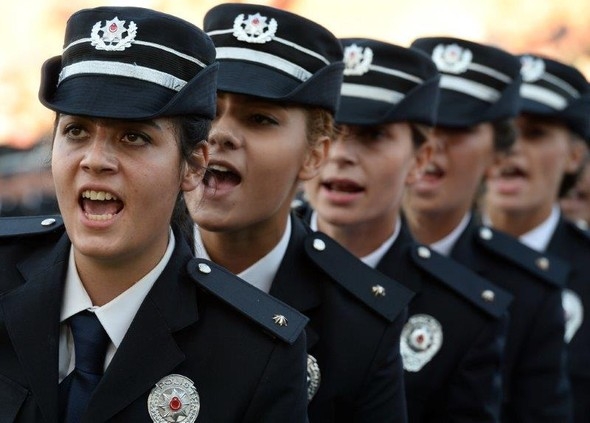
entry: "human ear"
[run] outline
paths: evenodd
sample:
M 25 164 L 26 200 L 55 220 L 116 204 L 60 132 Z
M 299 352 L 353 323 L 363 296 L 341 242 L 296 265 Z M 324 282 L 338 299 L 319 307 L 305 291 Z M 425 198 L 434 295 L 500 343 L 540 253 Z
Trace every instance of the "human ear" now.
M 203 141 L 193 150 L 190 157 L 184 164 L 184 168 L 181 183 L 181 191 L 193 191 L 202 181 L 206 171 L 209 159 L 209 151 L 207 142 Z
M 566 173 L 573 173 L 577 172 L 581 165 L 584 159 L 588 153 L 588 147 L 584 141 L 584 140 L 576 136 L 573 136 L 569 143 L 569 152 L 567 161 L 566 166 Z
M 298 175 L 300 181 L 304 181 L 309 180 L 318 175 L 321 168 L 327 157 L 331 141 L 328 136 L 322 136 L 316 141 L 312 147 L 308 149 L 306 156 Z
M 422 176 L 427 166 L 431 159 L 434 147 L 432 143 L 436 142 L 429 138 L 428 141 L 424 142 L 417 150 L 414 157 L 413 164 L 410 169 L 406 178 L 406 185 L 411 185 L 417 182 Z

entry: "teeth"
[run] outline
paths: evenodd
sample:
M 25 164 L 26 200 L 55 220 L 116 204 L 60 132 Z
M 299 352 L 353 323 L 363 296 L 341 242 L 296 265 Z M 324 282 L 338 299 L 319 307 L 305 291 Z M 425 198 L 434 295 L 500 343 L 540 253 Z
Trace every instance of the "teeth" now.
M 425 172 L 432 173 L 436 172 L 438 169 L 436 165 L 432 163 L 430 163 L 426 166 L 425 171 Z
M 114 215 L 113 214 L 97 215 L 86 213 L 85 212 L 85 216 L 90 220 L 99 221 L 103 221 L 112 219 Z
M 228 172 L 230 171 L 229 168 L 225 167 L 225 166 L 213 164 L 209 166 L 209 169 L 222 172 Z
M 118 198 L 109 192 L 101 191 L 86 190 L 82 193 L 82 197 L 88 199 L 101 201 L 108 200 L 118 200 Z

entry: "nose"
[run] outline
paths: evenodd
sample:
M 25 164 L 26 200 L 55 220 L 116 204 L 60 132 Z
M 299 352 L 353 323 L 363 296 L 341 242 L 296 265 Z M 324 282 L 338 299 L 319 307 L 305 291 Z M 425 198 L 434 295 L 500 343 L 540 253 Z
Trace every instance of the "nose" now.
M 103 135 L 96 135 L 93 140 L 89 141 L 83 158 L 79 165 L 86 171 L 96 173 L 117 172 L 118 162 L 112 143 Z
M 232 122 L 231 118 L 223 116 L 217 116 L 212 125 L 208 140 L 211 150 L 235 150 L 242 147 L 241 136 L 238 130 Z
M 444 131 L 439 130 L 435 128 L 435 129 L 430 132 L 427 138 L 427 142 L 431 143 L 433 150 L 433 152 L 437 153 L 441 153 L 446 150 L 447 142 L 447 138 L 445 135 Z
M 347 132 L 343 131 L 337 134 L 333 140 L 329 148 L 328 160 L 339 164 L 340 165 L 351 165 L 357 163 L 357 153 L 353 136 Z

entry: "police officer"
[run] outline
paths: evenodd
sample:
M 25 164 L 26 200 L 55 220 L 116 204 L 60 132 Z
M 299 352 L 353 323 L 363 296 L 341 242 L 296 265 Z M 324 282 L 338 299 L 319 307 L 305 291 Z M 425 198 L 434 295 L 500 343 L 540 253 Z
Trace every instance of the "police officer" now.
M 314 176 L 323 162 L 333 126 L 333 114 L 339 98 L 343 67 L 341 44 L 328 30 L 300 16 L 271 7 L 241 4 L 223 4 L 210 10 L 204 18 L 204 27 L 215 44 L 220 65 L 218 87 L 217 115 L 210 134 L 211 158 L 204 198 L 189 192 L 189 206 L 196 224 L 196 253 L 225 266 L 259 288 L 293 306 L 311 320 L 306 328 L 309 358 L 309 419 L 313 422 L 406 422 L 402 370 L 398 342 L 410 293 L 404 286 L 369 268 L 325 235 L 312 233 L 302 222 L 290 216 L 290 203 L 301 182 Z
M 51 165 L 61 214 L 50 218 L 28 217 L 0 220 L 0 422 L 100 422 L 241 421 L 248 422 L 307 421 L 305 336 L 302 329 L 307 319 L 291 308 L 261 292 L 214 263 L 194 259 L 173 215 L 175 206 L 183 206 L 181 193 L 200 184 L 207 161 L 206 135 L 215 113 L 215 51 L 210 39 L 196 26 L 175 17 L 139 7 L 104 7 L 79 11 L 67 23 L 63 53 L 43 64 L 40 100 L 56 113 Z
M 424 177 L 406 191 L 403 208 L 410 228 L 417 239 L 439 252 L 456 260 L 514 295 L 510 310 L 510 322 L 503 363 L 503 422 L 565 422 L 569 415 L 569 392 L 565 370 L 565 346 L 563 340 L 563 314 L 561 308 L 561 287 L 565 281 L 565 267 L 521 245 L 517 240 L 479 224 L 476 214 L 472 208 L 487 169 L 493 162 L 496 155 L 510 148 L 515 136 L 512 120 L 519 111 L 520 61 L 511 54 L 497 48 L 461 39 L 444 37 L 430 37 L 416 40 L 412 45 L 430 55 L 441 73 L 441 92 L 437 114 L 437 125 L 431 136 L 435 151 Z
M 587 257 L 590 250 L 590 241 L 586 232 L 563 218 L 558 206 L 558 193 L 566 175 L 577 172 L 586 152 L 584 144 L 590 137 L 590 86 L 584 76 L 574 67 L 549 58 L 526 54 L 521 56 L 523 81 L 520 93 L 522 101 L 521 113 L 517 119 L 518 137 L 508 154 L 493 168 L 487 181 L 487 191 L 484 204 L 487 219 L 494 227 L 519 238 L 521 242 L 544 254 L 551 254 L 565 260 L 571 267 L 563 294 L 563 306 L 566 318 L 565 339 L 568 344 L 568 370 L 572 387 L 575 422 L 588 422 L 590 418 L 590 371 L 587 365 L 587 358 L 590 351 L 590 325 L 584 315 L 590 304 L 590 287 L 586 279 L 590 269 Z
M 305 212 L 313 228 L 326 233 L 377 270 L 402 282 L 416 293 L 408 308 L 409 315 L 400 338 L 409 418 L 410 422 L 440 422 L 461 421 L 498 422 L 500 401 L 500 366 L 507 308 L 511 296 L 466 268 L 415 242 L 400 216 L 401 201 L 405 185 L 416 180 L 428 161 L 432 149 L 424 137 L 435 118 L 439 73 L 429 57 L 421 52 L 375 40 L 358 39 L 342 39 L 346 66 L 341 101 L 336 116 L 338 135 L 331 147 L 328 160 L 318 177 L 305 183 L 305 193 L 312 207 Z

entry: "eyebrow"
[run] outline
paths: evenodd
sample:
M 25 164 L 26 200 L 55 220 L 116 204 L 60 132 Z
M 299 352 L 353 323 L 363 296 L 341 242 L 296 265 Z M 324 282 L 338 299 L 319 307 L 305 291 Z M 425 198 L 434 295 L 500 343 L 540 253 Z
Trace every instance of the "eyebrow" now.
M 131 120 L 111 118 L 107 118 L 87 116 L 82 116 L 66 114 L 61 114 L 62 117 L 67 117 L 78 118 L 91 121 L 97 123 L 101 123 L 105 125 L 131 125 L 135 124 L 140 125 L 147 125 L 156 129 L 162 132 L 162 128 L 154 119 L 138 120 Z

